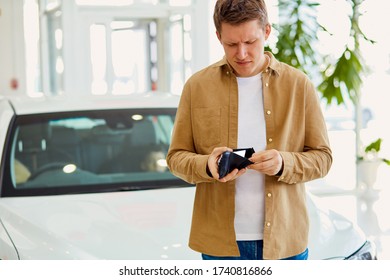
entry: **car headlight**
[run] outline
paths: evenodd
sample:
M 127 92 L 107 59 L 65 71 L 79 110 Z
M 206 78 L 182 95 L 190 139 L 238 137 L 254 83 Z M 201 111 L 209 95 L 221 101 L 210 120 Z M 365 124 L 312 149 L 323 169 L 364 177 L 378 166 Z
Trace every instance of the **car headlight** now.
M 377 252 L 376 247 L 374 243 L 368 240 L 367 240 L 363 246 L 353 254 L 346 258 L 346 260 L 377 260 Z

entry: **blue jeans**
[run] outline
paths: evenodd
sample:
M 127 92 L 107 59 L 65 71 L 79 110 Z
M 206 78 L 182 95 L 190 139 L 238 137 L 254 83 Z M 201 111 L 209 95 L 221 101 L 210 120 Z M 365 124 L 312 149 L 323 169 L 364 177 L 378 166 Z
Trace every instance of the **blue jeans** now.
M 257 240 L 255 241 L 237 241 L 240 253 L 240 257 L 232 257 L 228 256 L 224 257 L 219 257 L 202 254 L 202 259 L 205 260 L 263 260 L 263 240 Z M 297 255 L 283 259 L 284 260 L 308 260 L 308 248 L 305 251 Z

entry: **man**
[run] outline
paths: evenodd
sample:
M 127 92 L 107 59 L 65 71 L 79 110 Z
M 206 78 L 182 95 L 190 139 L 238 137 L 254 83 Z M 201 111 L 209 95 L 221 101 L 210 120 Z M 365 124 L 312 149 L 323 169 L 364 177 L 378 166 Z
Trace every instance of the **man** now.
M 264 51 L 264 45 L 271 31 L 264 0 L 217 0 L 214 12 L 214 20 L 217 36 L 224 49 L 225 57 L 220 61 L 194 74 L 185 84 L 178 110 L 167 160 L 168 165 L 172 173 L 188 182 L 196 184 L 196 191 L 189 245 L 192 249 L 202 253 L 203 259 L 308 259 L 307 251 L 309 223 L 306 207 L 304 182 L 325 176 L 329 171 L 332 161 L 326 127 L 314 86 L 303 73 L 275 59 L 271 53 Z M 254 163 L 241 170 L 235 169 L 223 178 L 218 176 L 218 161 L 222 153 L 237 148 L 253 147 L 256 152 L 249 159 Z

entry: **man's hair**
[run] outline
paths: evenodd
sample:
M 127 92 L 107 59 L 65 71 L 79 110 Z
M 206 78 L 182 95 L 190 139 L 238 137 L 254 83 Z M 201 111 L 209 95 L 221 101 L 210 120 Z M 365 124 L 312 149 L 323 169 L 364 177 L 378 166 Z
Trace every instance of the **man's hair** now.
M 214 11 L 214 15 L 213 17 L 215 26 L 218 33 L 221 33 L 221 27 L 222 23 L 227 23 L 233 25 L 238 25 L 245 22 L 258 19 L 261 27 L 264 28 L 269 24 L 268 17 L 267 9 L 264 0 L 217 0 Z

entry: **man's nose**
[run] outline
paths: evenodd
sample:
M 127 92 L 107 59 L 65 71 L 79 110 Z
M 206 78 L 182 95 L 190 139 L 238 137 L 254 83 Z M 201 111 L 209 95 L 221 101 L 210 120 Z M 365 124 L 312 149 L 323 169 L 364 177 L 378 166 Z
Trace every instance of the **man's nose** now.
M 244 59 L 246 57 L 247 53 L 247 49 L 245 45 L 246 44 L 238 44 L 237 54 L 237 58 L 242 59 Z

